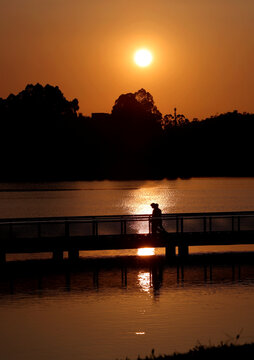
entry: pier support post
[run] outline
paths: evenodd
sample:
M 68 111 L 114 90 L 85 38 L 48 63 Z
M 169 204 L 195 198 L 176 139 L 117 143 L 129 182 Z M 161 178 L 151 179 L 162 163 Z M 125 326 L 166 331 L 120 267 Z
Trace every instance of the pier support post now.
M 70 249 L 68 252 L 68 259 L 72 261 L 78 260 L 79 258 L 79 250 L 77 249 Z
M 176 254 L 176 250 L 174 245 L 170 244 L 169 243 L 166 247 L 166 255 L 167 259 L 169 257 L 175 256 Z
M 0 253 L 0 264 L 5 264 L 6 260 L 6 255 L 5 251 L 1 250 Z
M 178 254 L 181 256 L 187 256 L 189 253 L 188 245 L 186 244 L 181 244 L 183 245 L 179 245 L 178 248 Z
M 53 252 L 53 260 L 56 261 L 62 261 L 63 259 L 63 251 L 60 249 L 55 249 Z

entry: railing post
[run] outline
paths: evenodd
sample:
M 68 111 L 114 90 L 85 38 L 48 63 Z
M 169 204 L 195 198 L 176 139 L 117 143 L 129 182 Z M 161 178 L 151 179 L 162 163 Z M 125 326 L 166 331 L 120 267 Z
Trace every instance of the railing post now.
M 234 232 L 234 216 L 232 216 L 232 232 Z
M 204 229 L 204 233 L 206 233 L 206 217 L 204 217 L 203 220 Z
M 238 231 L 240 231 L 240 216 L 238 216 Z
M 179 227 L 178 216 L 176 216 L 176 230 L 177 234 L 179 231 Z
M 183 217 L 181 217 L 181 233 L 183 233 Z
M 209 217 L 209 232 L 212 232 L 212 219 L 213 218 Z

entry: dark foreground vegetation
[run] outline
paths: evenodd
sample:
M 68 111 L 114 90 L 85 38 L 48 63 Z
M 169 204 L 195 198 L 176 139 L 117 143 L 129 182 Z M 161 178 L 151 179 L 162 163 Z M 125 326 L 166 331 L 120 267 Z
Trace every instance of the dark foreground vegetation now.
M 217 346 L 204 346 L 200 345 L 195 347 L 195 348 L 186 353 L 175 353 L 171 355 L 155 355 L 153 349 L 151 355 L 146 357 L 142 359 L 138 356 L 138 360 L 193 360 L 220 360 L 231 359 L 252 360 L 254 357 L 254 343 L 239 345 L 222 343 Z
M 79 108 L 77 99 L 68 102 L 58 87 L 37 85 L 29 85 L 17 95 L 12 94 L 6 99 L 0 99 L 0 144 L 1 164 L 0 181 L 75 180 L 116 179 L 153 179 L 201 176 L 254 176 L 254 169 L 252 165 L 253 153 L 254 114 L 234 112 L 218 115 L 202 120 L 194 119 L 190 121 L 174 109 L 173 113 L 163 116 L 157 108 L 151 94 L 142 89 L 134 93 L 123 94 L 116 100 L 110 114 L 94 113 L 90 118 L 78 113 Z

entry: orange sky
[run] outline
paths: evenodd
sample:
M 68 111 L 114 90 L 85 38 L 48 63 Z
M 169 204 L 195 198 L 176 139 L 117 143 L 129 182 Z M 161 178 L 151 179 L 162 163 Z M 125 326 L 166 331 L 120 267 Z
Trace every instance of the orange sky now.
M 86 115 L 96 112 L 110 112 L 115 101 L 121 93 L 134 92 L 143 87 L 153 95 L 156 105 L 163 114 L 172 113 L 174 107 L 191 119 L 195 117 L 201 118 L 223 112 L 235 110 L 254 112 L 253 90 L 254 78 L 253 72 L 254 56 L 254 0 L 92 0 L 0 0 L 0 97 L 6 98 L 11 92 L 15 94 L 24 89 L 27 83 L 36 83 L 58 85 L 68 100 L 78 97 L 81 112 Z M 153 52 L 154 60 L 149 68 L 138 68 L 133 61 L 133 52 L 140 47 L 147 47 Z

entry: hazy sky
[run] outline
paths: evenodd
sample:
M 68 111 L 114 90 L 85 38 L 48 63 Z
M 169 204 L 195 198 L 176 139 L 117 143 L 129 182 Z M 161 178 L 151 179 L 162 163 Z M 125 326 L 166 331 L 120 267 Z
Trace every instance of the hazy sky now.
M 0 97 L 6 98 L 11 92 L 15 94 L 24 89 L 27 83 L 36 83 L 58 85 L 68 100 L 78 97 L 81 112 L 87 116 L 92 112 L 110 112 L 115 101 L 121 93 L 134 92 L 143 87 L 153 95 L 156 105 L 163 114 L 171 113 L 174 107 L 191 119 L 195 117 L 201 118 L 223 112 L 235 110 L 254 112 L 254 77 L 253 73 L 254 57 L 254 0 L 51 0 L 0 0 Z M 146 47 L 152 51 L 154 58 L 152 65 L 146 68 L 138 68 L 133 61 L 133 52 L 140 47 Z

